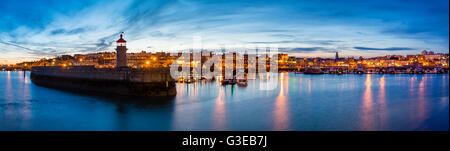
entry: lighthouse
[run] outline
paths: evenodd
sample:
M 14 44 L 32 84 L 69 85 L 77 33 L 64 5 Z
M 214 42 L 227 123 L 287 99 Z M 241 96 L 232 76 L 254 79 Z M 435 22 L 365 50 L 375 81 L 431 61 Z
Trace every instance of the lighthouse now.
M 120 34 L 120 38 L 121 39 L 117 40 L 116 57 L 116 68 L 120 68 L 127 67 L 127 58 L 126 53 L 127 49 L 126 46 L 126 42 L 123 38 L 123 33 Z

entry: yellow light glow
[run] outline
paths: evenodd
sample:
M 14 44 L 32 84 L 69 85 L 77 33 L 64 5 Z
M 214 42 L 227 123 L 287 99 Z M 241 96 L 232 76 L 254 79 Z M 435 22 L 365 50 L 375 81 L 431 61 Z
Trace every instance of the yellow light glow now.
M 150 61 L 146 61 L 146 64 L 149 65 L 150 63 Z

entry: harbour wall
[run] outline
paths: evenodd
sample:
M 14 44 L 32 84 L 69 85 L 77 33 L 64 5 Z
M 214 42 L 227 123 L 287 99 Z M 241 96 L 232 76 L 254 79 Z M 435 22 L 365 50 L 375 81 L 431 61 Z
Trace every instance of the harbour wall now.
M 85 92 L 100 93 L 106 93 L 123 95 L 146 96 L 172 96 L 176 95 L 175 80 L 171 77 L 169 68 L 138 69 L 124 68 L 104 68 L 102 69 L 91 66 L 79 66 L 61 67 L 51 66 L 49 67 L 33 67 L 31 73 L 31 80 L 36 84 L 41 86 Z

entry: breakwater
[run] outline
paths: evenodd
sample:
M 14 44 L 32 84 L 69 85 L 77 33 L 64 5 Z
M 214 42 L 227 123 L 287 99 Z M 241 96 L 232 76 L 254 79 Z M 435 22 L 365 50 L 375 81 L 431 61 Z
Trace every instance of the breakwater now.
M 136 69 L 126 68 L 94 68 L 94 66 L 76 66 L 64 67 L 51 66 L 47 67 L 33 67 L 31 73 L 30 77 L 33 82 L 38 85 L 47 87 L 84 92 L 103 93 L 124 95 L 147 96 L 172 96 L 176 95 L 175 80 L 171 77 L 169 68 Z

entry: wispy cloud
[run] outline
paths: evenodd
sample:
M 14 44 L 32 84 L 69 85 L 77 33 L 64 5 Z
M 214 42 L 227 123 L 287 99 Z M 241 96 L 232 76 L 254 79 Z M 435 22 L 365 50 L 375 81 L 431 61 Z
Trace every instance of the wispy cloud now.
M 67 35 L 78 34 L 82 33 L 86 31 L 86 28 L 77 28 L 68 30 L 64 29 L 59 29 L 53 30 L 49 33 L 51 33 L 51 35 L 66 34 Z
M 319 47 L 297 47 L 295 48 L 280 48 L 278 49 L 282 52 L 295 53 L 304 53 L 321 52 L 336 52 L 337 50 L 333 48 Z
M 353 47 L 354 49 L 361 50 L 366 50 L 381 51 L 400 51 L 411 50 L 415 50 L 417 49 L 405 47 L 395 47 L 383 48 L 379 48 L 363 47 Z

